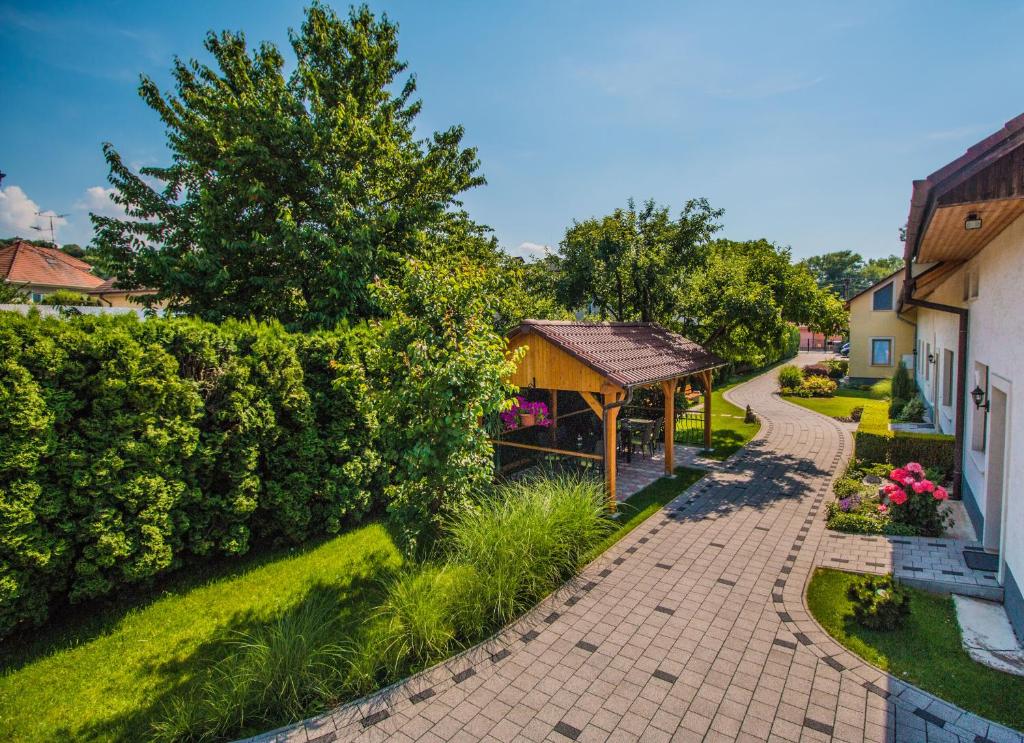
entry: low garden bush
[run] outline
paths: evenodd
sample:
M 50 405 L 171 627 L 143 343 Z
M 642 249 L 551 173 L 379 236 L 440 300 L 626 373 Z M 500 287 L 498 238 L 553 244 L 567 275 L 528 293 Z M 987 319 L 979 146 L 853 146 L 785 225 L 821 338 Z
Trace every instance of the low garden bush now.
M 821 364 L 827 371 L 829 377 L 836 380 L 841 379 L 847 375 L 849 366 L 848 360 L 844 359 L 827 359 Z
M 866 628 L 878 631 L 893 631 L 902 626 L 910 612 L 910 594 L 897 584 L 892 575 L 879 576 L 865 575 L 856 580 L 849 586 L 847 596 L 851 603 L 856 621 Z
M 800 369 L 794 365 L 786 365 L 781 367 L 778 374 L 779 384 L 783 392 L 790 392 L 799 388 L 803 381 L 803 375 Z
M 802 374 L 805 379 L 811 377 L 830 377 L 829 369 L 824 363 L 820 364 L 805 365 L 802 369 Z
M 837 389 L 837 383 L 826 376 L 807 376 L 799 387 L 792 393 L 802 397 L 832 397 L 835 393 Z
M 923 422 L 926 408 L 923 398 L 918 394 L 899 407 L 897 414 L 894 417 L 890 411 L 890 415 L 895 420 L 902 422 Z

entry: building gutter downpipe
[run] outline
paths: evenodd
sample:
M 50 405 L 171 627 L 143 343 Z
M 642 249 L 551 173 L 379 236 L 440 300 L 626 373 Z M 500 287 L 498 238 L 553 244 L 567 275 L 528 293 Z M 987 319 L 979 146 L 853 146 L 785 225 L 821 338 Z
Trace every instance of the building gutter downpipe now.
M 968 325 L 969 313 L 968 309 L 914 298 L 915 280 L 911 272 L 912 260 L 906 260 L 903 296 L 903 304 L 958 315 L 957 381 L 954 444 L 954 462 L 952 476 L 955 498 L 962 499 L 963 464 L 965 431 Z

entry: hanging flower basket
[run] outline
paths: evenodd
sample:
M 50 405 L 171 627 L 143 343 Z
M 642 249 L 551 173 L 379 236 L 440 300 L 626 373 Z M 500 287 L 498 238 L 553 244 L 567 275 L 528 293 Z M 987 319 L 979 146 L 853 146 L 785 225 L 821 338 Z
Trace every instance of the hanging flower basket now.
M 539 401 L 528 401 L 521 396 L 516 396 L 513 406 L 499 414 L 506 431 L 533 426 L 540 426 L 545 427 L 550 426 L 551 422 L 547 405 Z

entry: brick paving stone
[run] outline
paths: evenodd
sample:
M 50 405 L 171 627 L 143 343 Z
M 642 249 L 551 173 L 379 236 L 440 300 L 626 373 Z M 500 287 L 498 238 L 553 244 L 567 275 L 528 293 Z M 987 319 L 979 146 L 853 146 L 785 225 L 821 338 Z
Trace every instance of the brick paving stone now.
M 1024 743 L 1021 734 L 960 710 L 863 663 L 821 631 L 803 606 L 803 587 L 817 564 L 869 572 L 903 571 L 939 580 L 984 586 L 982 574 L 962 569 L 962 543 L 946 540 L 835 535 L 824 529 L 823 511 L 832 480 L 852 453 L 850 427 L 779 399 L 771 372 L 730 390 L 726 396 L 741 408 L 749 404 L 762 420 L 761 431 L 749 445 L 722 464 L 700 459 L 689 448 L 677 453 L 677 462 L 706 467 L 709 474 L 589 565 L 582 575 L 484 645 L 392 688 L 296 726 L 255 737 L 255 743 L 332 733 L 340 741 L 414 740 L 420 743 L 462 740 L 529 741 L 800 741 L 973 742 L 976 735 L 1000 743 Z M 620 463 L 620 491 L 641 487 L 663 473 L 659 456 Z M 802 354 L 799 363 L 811 363 L 821 356 Z

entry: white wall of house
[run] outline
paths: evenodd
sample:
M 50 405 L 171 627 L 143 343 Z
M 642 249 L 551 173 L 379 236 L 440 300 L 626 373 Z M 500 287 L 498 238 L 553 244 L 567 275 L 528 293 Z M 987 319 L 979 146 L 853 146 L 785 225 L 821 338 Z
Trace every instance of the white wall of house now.
M 928 300 L 969 308 L 967 376 L 966 393 L 980 385 L 994 403 L 1005 406 L 1005 435 L 1002 448 L 991 434 L 1000 430 L 1003 413 L 994 409 L 988 415 L 967 399 L 964 456 L 965 503 L 976 524 L 981 523 L 984 532 L 981 536 L 987 547 L 999 547 L 1002 557 L 999 580 L 1005 584 L 1007 568 L 1019 586 L 1024 585 L 1024 471 L 1024 217 L 1019 218 L 995 238 L 978 255 L 948 279 Z M 918 365 L 914 376 L 930 407 L 936 411 L 937 424 L 944 433 L 954 433 L 955 384 L 958 319 L 954 314 L 919 308 L 917 320 Z M 947 352 L 952 352 L 952 395 L 945 393 Z M 930 351 L 937 360 L 926 370 L 925 356 Z M 995 467 L 1003 448 L 1002 467 Z

